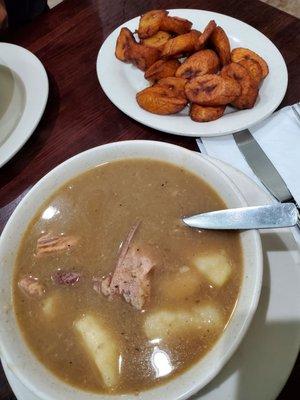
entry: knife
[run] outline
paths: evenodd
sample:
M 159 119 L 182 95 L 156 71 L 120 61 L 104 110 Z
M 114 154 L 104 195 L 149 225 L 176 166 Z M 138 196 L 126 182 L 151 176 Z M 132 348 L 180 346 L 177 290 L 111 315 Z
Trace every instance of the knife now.
M 232 134 L 239 149 L 249 166 L 267 189 L 280 203 L 290 202 L 295 204 L 299 212 L 299 207 L 281 176 L 248 129 Z M 300 229 L 299 213 L 298 215 L 297 225 Z
M 183 222 L 190 227 L 204 229 L 232 230 L 241 229 L 261 229 L 287 227 L 296 225 L 298 216 L 297 207 L 292 203 L 279 203 L 271 205 L 239 208 L 216 211 L 204 213 L 183 218 Z

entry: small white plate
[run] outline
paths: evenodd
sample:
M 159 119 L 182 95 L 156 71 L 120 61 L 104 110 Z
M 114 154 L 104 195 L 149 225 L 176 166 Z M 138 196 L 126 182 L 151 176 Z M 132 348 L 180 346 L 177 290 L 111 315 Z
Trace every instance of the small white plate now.
M 198 393 L 190 398 L 190 400 L 272 400 L 276 398 L 287 380 L 293 366 L 299 350 L 300 334 L 300 269 L 299 250 L 289 229 L 261 231 L 264 259 L 264 274 L 263 285 L 259 304 L 256 313 L 246 336 L 234 355 L 218 375 Z M 261 205 L 271 203 L 275 201 L 245 175 L 239 171 L 222 162 L 209 157 L 205 156 L 224 172 L 238 187 L 250 205 Z M 18 399 L 19 400 L 38 400 L 15 376 L 5 363 L 4 369 L 9 382 Z
M 0 167 L 10 160 L 31 136 L 42 116 L 48 99 L 48 80 L 46 72 L 42 64 L 37 57 L 27 50 L 19 46 L 6 43 L 0 43 Z
M 110 34 L 102 45 L 97 58 L 97 72 L 100 83 L 106 95 L 119 109 L 129 116 L 147 126 L 168 133 L 193 137 L 226 135 L 249 127 L 269 116 L 278 106 L 285 95 L 288 79 L 286 64 L 281 54 L 272 42 L 260 32 L 244 22 L 222 14 L 202 10 L 184 9 L 170 10 L 170 15 L 177 16 L 188 19 L 193 22 L 193 28 L 202 31 L 211 18 L 225 30 L 230 40 L 232 48 L 241 47 L 249 48 L 262 56 L 268 63 L 270 72 L 261 86 L 259 96 L 254 108 L 227 113 L 218 120 L 204 123 L 197 123 L 188 118 L 188 107 L 178 114 L 163 116 L 152 114 L 140 108 L 136 101 L 136 93 L 150 85 L 144 78 L 143 73 L 132 65 L 121 62 L 115 56 L 115 47 L 117 38 L 122 27 L 127 27 L 133 32 L 138 28 L 139 16 L 123 24 Z

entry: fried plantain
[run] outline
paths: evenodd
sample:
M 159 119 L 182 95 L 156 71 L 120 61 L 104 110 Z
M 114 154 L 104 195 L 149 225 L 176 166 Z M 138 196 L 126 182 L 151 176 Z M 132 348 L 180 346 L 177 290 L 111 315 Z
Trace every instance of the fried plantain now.
M 262 70 L 259 63 L 256 61 L 252 59 L 243 59 L 239 61 L 238 64 L 242 65 L 249 73 L 257 85 L 258 87 L 262 79 Z
M 141 44 L 135 43 L 135 44 L 130 46 L 128 51 L 129 59 L 133 64 L 143 71 L 145 71 L 146 70 L 158 60 L 160 56 L 160 52 L 158 49 L 151 47 L 146 46 Z
M 215 120 L 221 117 L 224 113 L 226 106 L 215 106 L 217 107 L 202 106 L 195 103 L 192 103 L 190 109 L 190 116 L 193 121 L 198 122 L 207 122 Z
M 152 47 L 162 50 L 166 42 L 171 38 L 171 34 L 167 32 L 162 31 L 158 31 L 157 33 L 152 36 L 148 38 L 143 40 L 141 43 L 150 47 Z
M 231 78 L 227 77 L 225 78 L 221 76 L 212 74 L 205 75 L 194 78 L 188 82 L 185 87 L 185 90 L 188 100 L 194 103 L 205 106 L 214 106 L 225 105 L 233 102 L 241 93 L 241 88 L 238 82 Z
M 204 48 L 211 35 L 216 27 L 217 26 L 214 20 L 211 20 L 207 25 L 204 30 L 202 34 L 199 37 L 197 44 L 196 49 L 199 50 Z
M 175 76 L 184 78 L 189 79 L 199 76 L 208 74 L 212 74 L 218 72 L 219 68 L 219 60 L 217 54 L 213 50 L 205 49 L 206 50 L 201 50 L 195 53 L 186 59 L 181 65 L 176 72 Z
M 225 78 L 227 77 L 235 79 L 239 83 L 241 87 L 241 94 L 234 100 L 231 103 L 233 106 L 239 109 L 248 109 L 253 107 L 257 98 L 258 94 L 258 86 L 252 78 L 248 71 L 241 65 L 237 63 L 230 63 L 221 70 L 221 76 Z
M 262 77 L 263 79 L 268 75 L 269 71 L 268 65 L 264 59 L 252 50 L 245 48 L 235 48 L 231 53 L 231 61 L 237 63 L 243 59 L 250 59 L 255 61 L 258 62 L 262 70 Z
M 227 104 L 231 104 L 239 109 L 252 108 L 256 102 L 260 81 L 268 75 L 269 69 L 264 59 L 254 52 L 245 48 L 237 48 L 231 51 L 229 40 L 224 30 L 211 19 L 202 33 L 192 28 L 192 22 L 183 18 L 168 16 L 169 12 L 165 10 L 152 10 L 141 16 L 137 32 L 140 39 L 139 44 L 130 30 L 126 28 L 122 28 L 117 40 L 115 54 L 118 59 L 125 62 L 130 62 L 145 72 L 144 77 L 154 84 L 136 94 L 137 103 L 145 110 L 158 115 L 166 115 L 178 113 L 190 102 L 190 116 L 192 120 L 199 122 L 206 122 L 216 120 L 223 115 Z M 188 57 L 182 64 L 177 58 Z
M 140 107 L 147 111 L 155 114 L 164 115 L 174 114 L 179 112 L 188 104 L 186 99 L 174 97 L 171 91 L 167 89 L 158 85 L 154 85 L 156 86 L 149 87 L 137 93 L 136 99 Z
M 189 33 L 183 34 L 168 40 L 163 49 L 161 54 L 162 58 L 177 58 L 185 54 L 190 53 L 195 51 L 195 47 L 197 43 L 199 35 L 199 32 L 195 30 L 191 30 Z
M 182 34 L 186 33 L 190 31 L 193 23 L 188 20 L 182 18 L 176 17 L 172 17 L 167 15 L 163 17 L 161 21 L 160 28 L 163 31 L 165 31 L 177 34 Z
M 176 97 L 186 99 L 185 88 L 185 86 L 187 82 L 187 80 L 183 78 L 173 77 L 168 77 L 162 79 L 158 81 L 156 85 L 164 88 L 168 90 L 168 92 L 173 94 L 175 98 Z
M 128 28 L 122 28 L 117 40 L 115 52 L 116 57 L 122 61 L 127 62 L 131 62 L 143 71 L 147 69 L 160 58 L 160 51 L 155 48 L 146 46 L 136 42 L 135 38 L 131 32 Z
M 152 36 L 157 33 L 160 29 L 161 22 L 164 17 L 168 14 L 168 12 L 164 10 L 153 10 L 148 12 L 141 16 L 139 23 L 139 26 L 137 32 L 140 39 L 145 39 Z
M 163 78 L 170 77 L 174 76 L 176 71 L 180 65 L 181 65 L 179 61 L 175 59 L 171 59 L 169 60 L 159 60 L 157 61 L 148 68 L 145 73 L 145 79 L 149 80 L 150 81 L 156 81 Z
M 231 59 L 230 48 L 230 43 L 228 38 L 224 30 L 219 26 L 217 26 L 213 31 L 210 37 L 210 43 L 217 53 L 223 66 L 229 63 L 230 63 Z
M 128 51 L 130 46 L 135 43 L 135 40 L 132 33 L 131 32 L 128 28 L 122 28 L 119 35 L 117 39 L 115 51 L 115 55 L 119 60 L 124 61 L 129 61 L 128 56 Z

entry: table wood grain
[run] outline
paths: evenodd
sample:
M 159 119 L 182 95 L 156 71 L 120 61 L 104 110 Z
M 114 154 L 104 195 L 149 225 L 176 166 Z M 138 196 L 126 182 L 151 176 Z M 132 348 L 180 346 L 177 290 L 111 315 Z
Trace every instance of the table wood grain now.
M 219 1 L 215 0 L 116 0 L 112 1 L 100 0 L 67 0 L 58 6 L 27 25 L 2 35 L 2 40 L 20 45 L 28 49 L 38 56 L 46 68 L 50 84 L 49 98 L 44 115 L 35 132 L 27 143 L 10 162 L 0 169 L 0 232 L 21 199 L 35 183 L 55 166 L 72 156 L 89 148 L 109 142 L 132 139 L 161 140 L 196 150 L 195 139 L 168 135 L 144 126 L 123 114 L 108 99 L 99 86 L 95 68 L 97 53 L 103 41 L 118 25 L 150 9 L 167 8 L 196 8 L 223 13 L 239 19 L 257 28 L 273 41 L 281 52 L 288 66 L 289 80 L 288 90 L 281 106 L 291 104 L 300 100 L 300 20 L 258 1 L 238 0 Z M 300 360 L 298 359 L 291 375 L 278 399 L 282 400 L 293 399 L 299 390 L 300 374 Z M 11 400 L 15 399 L 0 365 L 0 400 Z

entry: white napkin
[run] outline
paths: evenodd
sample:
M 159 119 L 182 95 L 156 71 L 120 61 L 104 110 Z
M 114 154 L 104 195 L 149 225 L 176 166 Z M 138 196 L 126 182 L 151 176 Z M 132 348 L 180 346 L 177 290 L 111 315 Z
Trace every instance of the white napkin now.
M 268 157 L 272 162 L 284 180 L 296 201 L 300 204 L 300 120 L 290 105 L 273 114 L 267 119 L 251 128 L 250 131 Z M 256 182 L 265 190 L 266 190 L 255 174 L 252 171 L 240 152 L 231 134 L 223 137 L 203 138 L 196 139 L 201 152 L 207 154 L 223 161 L 242 171 Z M 300 113 L 300 106 L 297 108 Z

